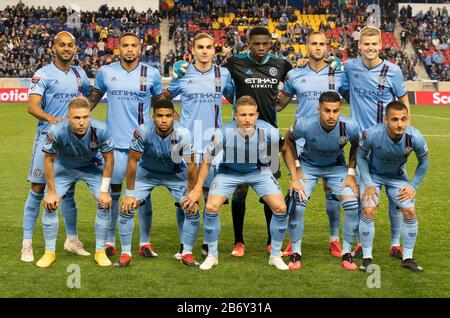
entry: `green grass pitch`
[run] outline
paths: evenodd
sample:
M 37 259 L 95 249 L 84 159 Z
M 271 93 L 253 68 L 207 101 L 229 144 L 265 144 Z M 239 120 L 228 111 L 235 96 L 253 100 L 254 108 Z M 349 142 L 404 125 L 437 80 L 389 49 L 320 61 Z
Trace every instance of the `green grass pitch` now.
M 230 256 L 233 239 L 230 205 L 224 206 L 221 212 L 222 230 L 219 243 L 220 265 L 206 272 L 182 265 L 172 257 L 178 248 L 175 209 L 168 191 L 160 187 L 153 192 L 153 224 L 151 240 L 160 257 L 146 260 L 137 254 L 139 231 L 137 221 L 133 238 L 133 260 L 129 269 L 101 268 L 95 265 L 92 257 L 79 257 L 65 252 L 62 246 L 66 235 L 61 214 L 57 248 L 57 260 L 50 269 L 40 269 L 33 264 L 20 263 L 23 209 L 29 186 L 26 180 L 37 121 L 27 113 L 26 104 L 0 104 L 0 145 L 1 153 L 0 176 L 0 297 L 240 297 L 297 297 L 450 297 L 449 233 L 448 208 L 450 204 L 450 166 L 448 162 L 450 151 L 450 107 L 412 107 L 412 122 L 425 136 L 429 146 L 430 168 L 424 182 L 417 195 L 419 234 L 415 252 L 416 258 L 426 271 L 418 274 L 400 268 L 400 262 L 388 256 L 390 231 L 386 200 L 384 192 L 376 223 L 376 234 L 374 244 L 374 262 L 380 266 L 381 288 L 369 288 L 367 284 L 368 273 L 346 272 L 328 252 L 328 222 L 324 207 L 324 197 L 320 184 L 314 191 L 305 215 L 305 231 L 303 241 L 303 267 L 301 271 L 280 272 L 267 264 L 268 258 L 265 247 L 266 228 L 262 207 L 252 190 L 248 198 L 244 232 L 247 250 L 246 256 L 238 260 Z M 79 236 L 88 251 L 94 253 L 95 241 L 94 233 L 95 203 L 85 185 L 80 183 L 77 187 L 78 223 Z M 66 282 L 71 273 L 66 270 L 71 263 L 79 265 L 81 272 L 81 288 L 68 288 Z M 33 243 L 35 259 L 39 258 L 44 250 L 41 216 L 35 230 Z M 279 122 L 283 135 L 293 120 L 295 106 L 291 105 L 279 115 Z M 104 121 L 106 108 L 104 104 L 95 110 L 94 116 Z M 411 155 L 408 168 L 411 178 L 416 164 L 415 156 Z M 200 260 L 201 233 L 193 254 Z M 285 167 L 281 184 L 284 191 L 289 186 Z M 230 120 L 230 107 L 226 106 L 224 120 Z M 348 105 L 343 112 L 349 114 Z

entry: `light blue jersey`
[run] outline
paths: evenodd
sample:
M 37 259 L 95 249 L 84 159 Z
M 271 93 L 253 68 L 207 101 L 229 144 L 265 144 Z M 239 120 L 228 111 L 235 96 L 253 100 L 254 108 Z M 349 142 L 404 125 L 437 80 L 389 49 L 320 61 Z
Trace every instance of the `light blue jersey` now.
M 222 127 L 222 96 L 229 96 L 234 93 L 234 88 L 230 72 L 225 68 L 214 65 L 207 71 L 203 73 L 198 70 L 193 64 L 189 64 L 186 71 L 186 75 L 180 78 L 173 78 L 167 90 L 174 96 L 181 95 L 181 117 L 180 121 L 183 127 L 186 127 L 192 133 L 195 147 L 196 153 L 204 153 L 204 149 L 209 143 L 216 128 Z
M 47 140 L 44 144 L 43 148 L 43 152 L 56 155 L 56 165 L 68 168 L 81 168 L 90 166 L 101 165 L 101 160 L 100 153 L 106 153 L 113 150 L 113 141 L 104 123 L 98 120 L 92 119 L 89 127 L 86 133 L 82 138 L 78 138 L 72 131 L 69 121 L 66 120 L 55 124 L 49 131 L 47 135 Z
M 407 93 L 405 88 L 402 71 L 397 65 L 385 60 L 376 67 L 369 69 L 364 65 L 361 57 L 355 59 L 351 59 L 345 63 L 345 72 L 348 77 L 350 94 L 351 117 L 357 121 L 361 131 L 362 131 L 378 123 L 383 123 L 385 110 L 388 103 L 398 98 L 403 96 Z
M 164 175 L 169 174 L 180 173 L 186 166 L 182 157 L 190 156 L 193 152 L 191 145 L 190 135 L 188 130 L 182 127 L 178 122 L 174 122 L 174 130 L 167 136 L 163 138 L 157 134 L 154 120 L 142 125 L 134 132 L 134 136 L 129 149 L 143 154 L 142 158 L 139 163 L 139 167 L 142 167 L 151 172 Z
M 335 128 L 328 132 L 323 128 L 320 122 L 320 116 L 318 114 L 308 117 L 301 117 L 297 119 L 290 129 L 295 139 L 304 139 L 303 152 L 299 155 L 302 162 L 314 167 L 345 166 L 346 162 L 345 159 L 344 148 L 348 141 L 357 143 L 359 132 L 358 126 L 355 121 L 344 116 L 340 116 Z
M 289 71 L 284 82 L 283 92 L 287 95 L 292 96 L 296 95 L 298 104 L 296 111 L 296 118 L 311 116 L 317 113 L 317 109 L 319 104 L 319 98 L 322 93 L 329 91 L 334 91 L 338 93 L 339 89 L 348 90 L 348 85 L 347 78 L 343 72 L 336 72 L 328 65 L 318 72 L 315 71 L 308 65 L 302 68 L 298 67 Z
M 140 125 L 150 120 L 150 105 L 151 97 L 161 95 L 163 91 L 160 74 L 156 69 L 140 62 L 135 69 L 129 72 L 123 68 L 120 62 L 116 62 L 102 67 L 96 77 L 94 85 L 94 88 L 108 95 L 107 127 L 113 137 L 115 149 L 128 149 L 134 132 Z
M 213 139 L 207 148 L 208 153 L 214 156 L 218 154 L 223 150 L 222 157 L 218 173 L 226 172 L 249 173 L 271 166 L 278 166 L 279 140 L 280 138 L 278 129 L 274 127 L 266 122 L 258 119 L 256 123 L 256 128 L 252 136 L 247 139 L 239 132 L 236 121 L 232 120 L 226 124 L 220 129 L 216 130 Z
M 418 158 L 422 158 L 428 155 L 428 148 L 425 140 L 420 132 L 412 126 L 408 126 L 402 138 L 398 142 L 394 142 L 388 135 L 387 128 L 384 123 L 380 123 L 364 131 L 361 138 L 358 152 L 369 155 L 368 165 L 370 174 L 375 174 L 387 177 L 398 177 L 407 176 L 405 165 L 409 155 L 413 150 Z
M 56 117 L 66 117 L 68 108 L 67 106 L 71 99 L 82 94 L 86 96 L 90 94 L 92 88 L 88 78 L 83 69 L 77 66 L 72 66 L 67 73 L 60 69 L 53 63 L 39 69 L 32 78 L 29 90 L 29 95 L 42 95 L 41 106 L 44 112 Z M 50 126 L 49 122 L 40 120 L 37 128 L 38 134 L 49 131 Z

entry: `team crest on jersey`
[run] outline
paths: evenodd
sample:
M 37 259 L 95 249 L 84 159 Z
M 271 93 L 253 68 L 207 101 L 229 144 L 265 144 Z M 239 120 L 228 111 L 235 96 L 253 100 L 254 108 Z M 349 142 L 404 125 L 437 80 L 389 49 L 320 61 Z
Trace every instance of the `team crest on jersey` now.
M 404 152 L 405 155 L 407 156 L 412 152 L 413 148 L 411 147 L 405 147 Z
M 113 144 L 112 138 L 109 138 L 107 141 L 108 148 L 109 146 L 110 148 Z
M 328 78 L 329 84 L 334 85 L 336 82 L 335 76 L 329 76 Z
M 339 144 L 342 146 L 346 144 L 347 144 L 348 140 L 348 137 L 346 136 L 340 136 L 339 140 Z
M 148 82 L 147 77 L 140 77 L 140 84 L 143 85 L 147 85 Z
M 278 74 L 278 71 L 276 67 L 271 67 L 269 70 L 270 75 L 275 76 Z
M 221 79 L 220 78 L 216 78 L 215 81 L 215 85 L 217 86 L 221 86 Z
M 379 80 L 379 85 L 384 86 L 386 83 L 386 78 L 384 77 L 380 77 Z
M 40 177 L 42 174 L 42 170 L 40 169 L 34 169 L 33 171 L 33 175 L 36 177 Z
M 41 78 L 36 76 L 34 76 L 33 78 L 32 76 L 31 82 L 34 84 L 38 84 Z

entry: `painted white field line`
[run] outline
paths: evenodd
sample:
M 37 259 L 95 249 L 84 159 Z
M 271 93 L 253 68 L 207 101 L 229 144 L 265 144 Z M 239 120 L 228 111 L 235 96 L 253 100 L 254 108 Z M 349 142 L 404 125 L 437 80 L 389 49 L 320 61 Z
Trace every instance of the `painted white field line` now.
M 450 118 L 446 117 L 442 117 L 432 116 L 425 115 L 413 114 L 413 117 L 419 117 L 428 118 L 441 120 L 445 120 L 450 121 Z

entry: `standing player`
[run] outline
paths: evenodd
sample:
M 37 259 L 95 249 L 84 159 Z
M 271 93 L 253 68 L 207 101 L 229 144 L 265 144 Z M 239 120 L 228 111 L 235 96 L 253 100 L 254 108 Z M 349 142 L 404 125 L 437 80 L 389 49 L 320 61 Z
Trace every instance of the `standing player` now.
M 281 270 L 288 270 L 288 266 L 283 262 L 280 251 L 287 227 L 287 220 L 286 207 L 281 190 L 273 174 L 270 165 L 278 166 L 279 150 L 279 134 L 278 130 L 266 122 L 258 120 L 258 108 L 254 99 L 249 96 L 243 96 L 236 101 L 234 120 L 226 124 L 222 129 L 217 131 L 208 147 L 208 151 L 202 163 L 196 185 L 182 204 L 190 211 L 200 199 L 202 194 L 202 188 L 209 171 L 213 158 L 223 150 L 219 170 L 212 183 L 209 192 L 204 221 L 205 239 L 208 244 L 208 256 L 200 266 L 201 270 L 208 270 L 218 264 L 218 240 L 220 232 L 220 223 L 218 215 L 221 206 L 239 185 L 251 186 L 263 200 L 267 203 L 274 213 L 270 226 L 272 250 L 268 263 Z
M 306 38 L 306 45 L 308 53 L 308 64 L 304 67 L 295 68 L 288 72 L 287 77 L 284 82 L 284 87 L 277 104 L 277 111 L 280 111 L 288 105 L 294 95 L 296 95 L 298 103 L 295 116 L 297 119 L 301 117 L 309 117 L 317 114 L 319 98 L 323 92 L 332 91 L 338 92 L 340 88 L 348 85 L 342 81 L 346 79 L 344 72 L 339 71 L 335 71 L 326 60 L 327 48 L 327 37 L 321 32 L 313 32 Z M 326 186 L 326 182 L 323 182 L 324 190 L 326 194 L 326 211 L 328 215 L 330 228 L 329 247 L 331 254 L 335 257 L 342 257 L 342 248 L 339 242 L 340 208 L 340 201 L 334 200 L 330 188 Z M 296 143 L 300 153 L 304 140 L 297 138 Z
M 426 174 L 428 166 L 428 151 L 426 143 L 421 133 L 416 129 L 408 125 L 409 119 L 408 106 L 398 101 L 388 103 L 384 117 L 384 123 L 379 123 L 363 132 L 357 155 L 358 166 L 361 176 L 360 190 L 363 210 L 359 225 L 360 238 L 363 250 L 363 263 L 360 268 L 363 271 L 367 271 L 373 262 L 372 253 L 372 247 L 375 231 L 374 220 L 379 202 L 381 187 L 385 186 L 388 197 L 401 209 L 403 217 L 401 225 L 401 231 L 404 247 L 401 266 L 420 273 L 424 269 L 413 260 L 413 251 L 418 233 L 418 224 L 416 216 L 415 201 L 416 192 Z M 412 183 L 409 182 L 405 165 L 409 155 L 414 150 L 418 162 Z
M 174 111 L 173 104 L 166 100 L 160 100 L 153 105 L 153 115 L 154 121 L 150 121 L 140 126 L 134 133 L 134 137 L 130 146 L 126 176 L 127 191 L 121 205 L 118 228 L 121 241 L 122 253 L 116 267 L 128 266 L 131 261 L 131 241 L 134 224 L 134 211 L 150 194 L 155 187 L 161 185 L 166 186 L 179 206 L 186 193 L 186 177 L 185 168 L 188 161 L 188 174 L 190 178 L 189 183 L 192 187 L 197 176 L 193 150 L 191 146 L 191 138 L 189 130 L 180 126 L 178 122 L 174 122 Z M 192 255 L 192 250 L 199 227 L 198 213 L 193 215 L 187 214 L 184 223 L 184 227 L 180 233 L 181 241 L 185 242 L 182 261 L 190 265 L 195 265 L 195 259 Z M 186 158 L 183 163 L 182 158 Z
M 195 149 L 197 163 L 201 163 L 205 149 L 211 140 L 214 130 L 222 127 L 222 95 L 232 100 L 234 89 L 230 73 L 227 69 L 213 64 L 212 61 L 215 54 L 214 40 L 210 35 L 203 33 L 199 33 L 194 37 L 192 52 L 196 62 L 187 66 L 185 75 L 183 77 L 173 78 L 170 85 L 164 94 L 166 98 L 172 100 L 176 95 L 181 95 L 181 111 L 180 124 L 191 132 Z M 217 168 L 213 166 L 204 185 L 204 197 L 206 202 L 207 193 Z M 183 247 L 180 247 L 180 251 L 175 255 L 178 259 L 189 251 L 183 251 Z M 202 252 L 207 256 L 207 245 L 202 243 Z
M 259 119 L 265 121 L 275 127 L 277 127 L 276 113 L 276 100 L 279 92 L 278 87 L 292 67 L 290 63 L 281 58 L 269 53 L 271 46 L 271 35 L 268 29 L 264 27 L 253 27 L 249 34 L 249 53 L 240 54 L 227 59 L 224 65 L 230 72 L 236 89 L 235 96 L 236 99 L 246 95 L 253 97 L 257 101 L 259 115 Z M 232 208 L 233 226 L 235 238 L 233 249 L 231 255 L 237 257 L 242 257 L 245 253 L 245 248 L 243 236 L 243 227 L 246 207 L 245 202 L 248 190 L 248 186 L 239 186 L 233 195 L 232 202 Z M 268 205 L 264 202 L 264 208 L 267 226 L 268 239 L 267 240 L 267 250 L 270 251 L 270 222 L 272 215 L 272 211 Z M 183 76 L 184 72 L 180 68 L 184 65 L 181 60 L 174 65 L 174 73 L 178 76 Z M 280 177 L 280 171 L 275 172 L 276 177 Z
M 117 219 L 119 211 L 119 201 L 123 180 L 125 176 L 130 143 L 134 132 L 139 126 L 150 120 L 150 101 L 152 97 L 157 97 L 163 93 L 160 74 L 156 69 L 139 61 L 142 49 L 141 42 L 138 36 L 133 33 L 123 33 L 120 38 L 119 46 L 120 52 L 120 62 L 113 63 L 102 67 L 96 77 L 93 91 L 90 97 L 91 107 L 95 107 L 106 91 L 108 98 L 107 125 L 113 137 L 115 149 L 114 148 L 115 162 L 111 184 L 112 208 L 111 223 L 106 244 L 106 251 L 108 256 L 115 255 L 115 236 Z M 139 254 L 149 257 L 157 256 L 150 243 L 150 232 L 152 216 L 151 201 L 148 197 L 146 205 L 139 207 L 140 239 Z
M 381 35 L 381 31 L 374 27 L 365 27 L 361 30 L 360 40 L 358 45 L 361 53 L 361 58 L 352 59 L 345 63 L 345 72 L 349 81 L 351 117 L 357 121 L 361 132 L 368 128 L 373 126 L 378 123 L 382 123 L 386 107 L 389 102 L 397 99 L 401 102 L 406 105 L 409 112 L 409 103 L 401 69 L 396 65 L 379 57 L 379 52 L 382 48 Z M 391 224 L 391 247 L 389 251 L 389 255 L 402 259 L 402 249 L 400 246 L 400 240 L 401 212 L 389 196 L 389 213 Z M 355 254 L 360 255 L 361 250 L 360 244 L 356 247 Z
M 48 131 L 47 139 L 43 147 L 45 153 L 44 168 L 47 184 L 47 190 L 44 200 L 45 211 L 43 218 L 43 230 L 45 242 L 45 255 L 35 264 L 39 267 L 48 267 L 56 260 L 55 251 L 58 226 L 58 215 L 56 210 L 61 199 L 69 189 L 71 185 L 79 181 L 84 181 L 98 202 L 97 207 L 97 214 L 95 223 L 96 239 L 96 246 L 95 261 L 101 266 L 110 266 L 111 262 L 107 257 L 104 249 L 110 218 L 111 197 L 109 193 L 109 187 L 114 163 L 112 138 L 107 129 L 105 124 L 91 118 L 89 101 L 83 97 L 77 97 L 70 101 L 68 108 L 68 120 L 57 123 Z M 99 152 L 103 155 L 104 163 L 103 172 L 100 166 L 102 162 Z
M 39 120 L 33 148 L 33 153 L 28 180 L 32 185 L 24 209 L 24 219 L 23 223 L 24 231 L 21 256 L 21 260 L 25 262 L 32 262 L 34 258 L 32 248 L 32 235 L 40 210 L 40 205 L 44 195 L 45 184 L 44 167 L 44 156 L 42 149 L 48 131 L 53 124 L 62 120 L 67 114 L 67 106 L 69 101 L 80 94 L 89 95 L 91 91 L 91 85 L 84 71 L 80 67 L 71 65 L 77 50 L 76 41 L 71 33 L 65 31 L 57 33 L 53 41 L 54 62 L 38 70 L 32 78 L 29 94 L 28 112 Z M 91 255 L 83 249 L 83 245 L 78 239 L 76 225 L 77 211 L 74 199 L 74 187 L 70 188 L 61 202 L 61 209 L 65 222 L 67 234 L 67 238 L 63 248 L 79 255 Z
M 290 269 L 297 270 L 301 268 L 301 244 L 304 226 L 303 217 L 308 200 L 319 178 L 323 179 L 331 189 L 332 195 L 339 199 L 345 213 L 343 229 L 344 238 L 343 243 L 343 255 L 341 263 L 346 270 L 354 270 L 358 268 L 353 262 L 351 254 L 352 247 L 358 228 L 358 188 L 355 180 L 356 152 L 358 145 L 359 130 L 356 122 L 340 115 L 341 107 L 341 99 L 338 93 L 330 91 L 321 94 L 319 100 L 318 114 L 307 117 L 298 117 L 286 135 L 283 155 L 291 175 L 290 196 L 293 188 L 297 188 L 299 201 L 295 202 L 295 212 L 289 216 L 289 235 L 292 247 L 292 253 L 289 265 Z M 295 149 L 295 140 L 304 139 L 303 150 L 296 163 Z M 349 140 L 351 144 L 348 171 L 344 155 L 344 148 Z

